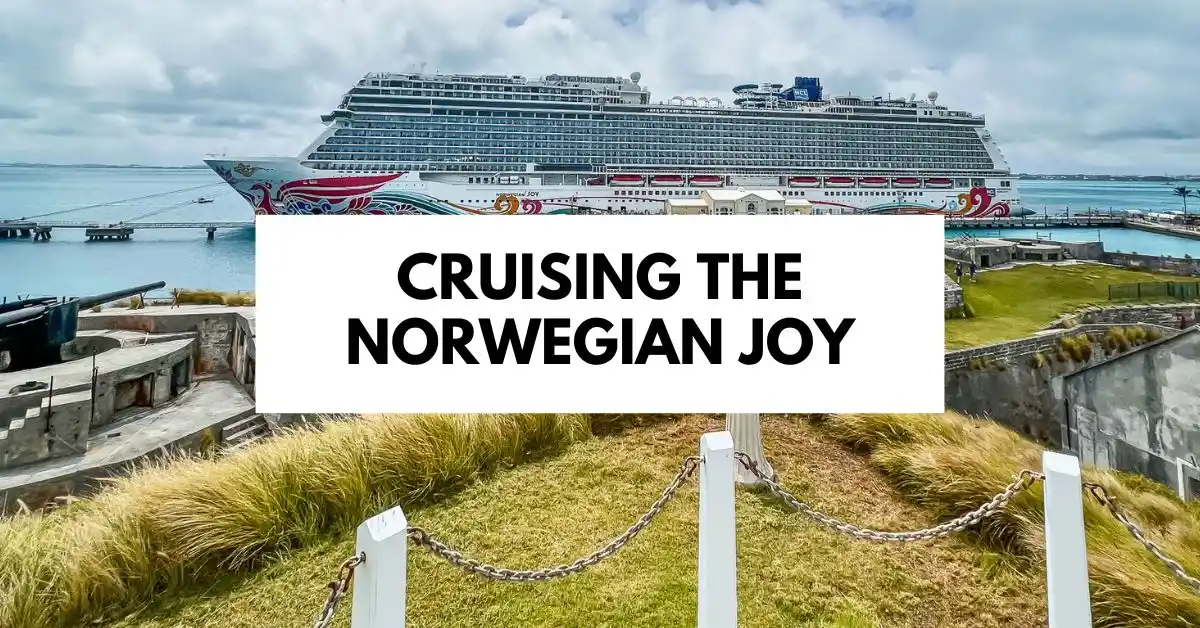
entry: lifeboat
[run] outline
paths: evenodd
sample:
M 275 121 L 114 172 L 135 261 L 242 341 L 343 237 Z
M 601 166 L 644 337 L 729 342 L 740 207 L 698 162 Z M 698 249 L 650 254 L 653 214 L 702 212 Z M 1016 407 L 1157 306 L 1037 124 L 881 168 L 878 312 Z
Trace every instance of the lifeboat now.
M 690 184 L 694 186 L 708 187 L 719 186 L 723 185 L 724 179 L 722 176 L 712 175 L 694 175 L 689 180 Z
M 794 187 L 815 187 L 820 184 L 820 180 L 818 177 L 806 176 L 799 176 L 795 177 L 789 177 L 788 182 L 789 186 Z
M 952 186 L 953 182 L 951 179 L 945 178 L 926 178 L 925 183 L 926 187 L 941 188 L 947 188 Z
M 833 177 L 826 177 L 824 180 L 825 185 L 831 187 L 852 187 L 855 181 L 853 177 L 843 177 L 835 176 Z
M 862 177 L 858 179 L 859 184 L 864 187 L 885 187 L 888 183 L 888 179 L 884 177 Z
M 897 187 L 915 187 L 920 184 L 920 180 L 912 177 L 897 177 L 892 180 L 893 185 Z
M 603 177 L 594 177 L 586 179 L 586 185 L 592 186 L 603 185 L 605 182 Z
M 682 185 L 684 181 L 684 177 L 679 175 L 657 175 L 652 177 L 651 176 L 650 184 L 656 186 L 677 186 Z
M 609 184 L 616 186 L 639 186 L 644 184 L 645 178 L 640 175 L 628 175 L 621 174 L 617 175 L 613 175 L 609 177 Z

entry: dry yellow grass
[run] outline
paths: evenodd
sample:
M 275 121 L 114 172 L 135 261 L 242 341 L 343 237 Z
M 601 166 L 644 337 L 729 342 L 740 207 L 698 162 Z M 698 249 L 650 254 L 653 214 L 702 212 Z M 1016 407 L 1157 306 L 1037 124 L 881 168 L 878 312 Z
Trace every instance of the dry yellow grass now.
M 25 515 L 0 522 L 0 625 L 26 628 L 74 626 L 187 585 L 200 585 L 259 566 L 264 558 L 323 539 L 333 530 L 346 530 L 385 506 L 417 504 L 473 482 L 479 475 L 558 449 L 589 436 L 589 419 L 578 415 L 510 415 L 496 416 L 413 415 L 373 417 L 329 424 L 323 432 L 299 432 L 219 460 L 183 459 L 156 466 L 116 482 L 112 490 L 46 515 Z
M 1023 468 L 1040 469 L 1041 448 L 996 424 L 985 421 L 973 421 L 950 415 L 843 415 L 828 417 L 823 423 L 825 431 L 847 444 L 869 449 L 871 458 L 913 501 L 933 510 L 941 519 L 960 513 L 990 497 Z M 1175 578 L 1094 500 L 1086 499 L 1085 516 L 1095 626 L 1169 628 L 1200 625 L 1200 595 Z M 1101 484 L 1164 551 L 1192 574 L 1200 574 L 1200 521 L 1193 510 L 1161 490 L 1148 490 L 1143 482 L 1132 482 L 1110 471 L 1086 469 L 1084 480 Z M 989 542 L 1032 566 L 1044 562 L 1042 490 L 1035 488 L 1016 498 L 1005 512 L 988 522 L 981 531 Z
M 856 541 L 816 526 L 760 492 L 738 491 L 739 626 L 769 628 L 933 628 L 1045 626 L 1041 574 L 1014 571 L 966 534 L 931 543 L 885 544 Z M 723 420 L 710 416 L 691 416 L 668 423 L 625 430 L 613 436 L 577 443 L 562 455 L 508 469 L 446 500 L 407 511 L 412 524 L 422 526 L 471 557 L 517 569 L 545 567 L 575 560 L 620 533 L 652 503 L 686 456 L 695 454 L 702 432 L 722 429 Z M 409 625 L 419 628 L 492 628 L 508 626 L 662 628 L 695 626 L 698 493 L 693 479 L 643 533 L 612 558 L 579 575 L 550 582 L 526 584 L 499 583 L 468 575 L 418 549 L 410 549 L 408 593 Z M 338 541 L 287 556 L 248 579 L 228 578 L 218 588 L 170 598 L 119 624 L 127 628 L 289 628 L 310 623 L 341 560 L 353 552 L 353 535 L 347 531 Z M 804 421 L 767 416 L 764 429 L 767 452 L 784 481 L 804 499 L 835 516 L 882 529 L 913 529 L 935 524 L 928 512 L 907 502 L 866 459 L 847 450 Z M 342 606 L 334 626 L 348 627 L 349 609 Z
M 664 417 L 518 415 L 377 417 L 331 425 L 322 433 L 298 433 L 216 461 L 186 460 L 140 473 L 99 496 L 45 516 L 23 516 L 0 525 L 0 626 L 59 627 L 118 617 L 126 628 L 179 626 L 281 628 L 309 623 L 324 598 L 324 584 L 353 548 L 353 529 L 362 519 L 399 502 L 413 521 L 473 557 L 516 569 L 567 563 L 617 535 L 651 503 L 685 457 L 695 452 L 700 433 L 722 428 L 714 416 Z M 1041 491 L 1034 487 L 975 535 L 957 535 L 933 543 L 885 544 L 857 541 L 822 529 L 758 491 L 737 493 L 740 625 L 824 628 L 1045 626 Z M 815 421 L 778 417 L 764 418 L 765 449 L 787 487 L 818 509 L 861 526 L 892 531 L 922 528 L 963 513 L 991 497 L 1022 468 L 1038 468 L 1040 448 L 995 424 L 947 415 L 845 415 Z M 645 533 L 608 561 L 578 576 L 546 583 L 508 584 L 473 578 L 414 548 L 409 564 L 409 624 L 418 628 L 520 626 L 687 626 L 695 623 L 697 493 L 690 482 Z M 1171 576 L 1098 506 L 1086 505 L 1095 626 L 1169 628 L 1200 625 L 1200 598 Z M 1200 572 L 1200 524 L 1192 511 L 1157 487 L 1089 469 L 1088 479 L 1105 485 L 1162 546 L 1191 572 Z M 349 626 L 345 607 L 334 625 Z
M 243 306 L 255 306 L 255 294 L 251 292 L 238 292 L 234 293 L 208 290 L 195 290 L 173 289 L 171 293 L 176 304 Z

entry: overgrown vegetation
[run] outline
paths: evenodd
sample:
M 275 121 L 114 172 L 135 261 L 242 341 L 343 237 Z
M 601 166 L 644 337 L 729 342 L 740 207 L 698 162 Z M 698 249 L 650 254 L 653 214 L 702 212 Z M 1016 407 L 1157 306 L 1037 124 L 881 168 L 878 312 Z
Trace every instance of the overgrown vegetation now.
M 871 459 L 915 502 L 934 511 L 940 520 L 955 516 L 989 499 L 1023 468 L 1040 469 L 1041 448 L 995 423 L 949 415 L 836 415 L 823 420 L 824 430 L 842 442 L 869 452 Z M 1094 621 L 1096 625 L 1136 628 L 1180 628 L 1200 624 L 1200 595 L 1179 582 L 1094 500 L 1084 500 Z M 1099 483 L 1169 556 L 1180 562 L 1189 573 L 1200 573 L 1200 518 L 1177 498 L 1115 472 L 1086 469 L 1084 480 Z M 986 542 L 1023 564 L 1023 569 L 1037 569 L 1044 564 L 1043 505 L 1040 489 L 1022 492 L 998 517 L 985 521 L 980 531 Z
M 0 627 L 74 626 L 187 585 L 201 584 L 256 567 L 275 553 L 311 544 L 334 530 L 348 530 L 373 513 L 396 504 L 415 505 L 469 484 L 482 475 L 589 437 L 591 420 L 583 415 L 386 415 L 328 424 L 322 432 L 301 431 L 214 461 L 191 457 L 157 464 L 116 482 L 93 500 L 83 500 L 49 514 L 20 515 L 0 523 Z
M 1132 348 L 1161 339 L 1161 334 L 1156 330 L 1152 329 L 1148 330 L 1140 326 L 1133 326 L 1129 327 L 1111 327 L 1102 338 L 1101 343 L 1107 356 L 1126 352 Z
M 739 625 L 766 628 L 1031 628 L 1045 624 L 1041 575 L 1003 568 L 969 536 L 961 535 L 930 543 L 886 544 L 858 541 L 824 529 L 758 491 L 737 491 Z M 414 525 L 425 527 L 465 555 L 507 568 L 530 569 L 570 562 L 618 535 L 657 498 L 686 455 L 695 455 L 700 433 L 723 428 L 723 416 L 691 416 L 576 444 L 563 455 L 508 470 L 439 503 L 405 511 Z M 696 539 L 699 490 L 692 479 L 642 534 L 611 558 L 581 574 L 558 580 L 527 584 L 494 582 L 465 574 L 423 551 L 411 549 L 408 560 L 408 605 L 410 625 L 432 628 L 556 627 L 686 628 L 696 623 Z M 121 625 L 126 628 L 288 628 L 309 623 L 328 592 L 323 586 L 353 549 L 353 534 L 347 532 L 334 542 L 290 554 L 249 579 L 228 578 L 213 588 L 168 597 Z M 834 516 L 877 529 L 916 529 L 935 524 L 925 511 L 906 502 L 866 460 L 821 434 L 808 420 L 765 417 L 763 433 L 767 452 L 779 476 L 805 501 Z M 335 625 L 346 627 L 350 609 L 342 605 Z
M 1064 336 L 1059 339 L 1059 348 L 1073 361 L 1077 363 L 1087 363 L 1092 357 L 1093 352 L 1091 339 L 1084 332 L 1073 336 Z
M 694 416 L 663 423 L 663 417 L 548 415 L 393 415 L 330 423 L 320 432 L 297 432 L 215 460 L 174 460 L 143 470 L 92 500 L 83 500 L 46 515 L 21 515 L 0 525 L 0 626 L 63 627 L 129 615 L 119 624 L 131 628 L 179 626 L 281 628 L 309 623 L 326 594 L 324 586 L 353 547 L 353 529 L 363 518 L 399 503 L 411 519 L 469 555 L 519 570 L 568 562 L 618 534 L 647 507 L 697 444 L 700 433 L 722 428 L 720 416 Z M 1041 490 L 1037 484 L 974 534 L 914 545 L 859 542 L 817 526 L 762 492 L 738 491 L 739 603 L 743 624 L 759 626 L 959 628 L 1045 625 Z M 817 419 L 765 417 L 765 449 L 782 481 L 803 500 L 838 518 L 875 529 L 912 530 L 952 518 L 991 498 L 1022 468 L 1040 468 L 1040 448 L 996 424 L 948 415 L 839 415 Z M 521 586 L 480 580 L 416 550 L 409 557 L 409 607 L 413 625 L 434 628 L 525 625 L 650 627 L 694 625 L 697 495 L 693 484 L 686 486 L 649 529 L 615 557 L 577 577 Z M 1096 503 L 1085 503 L 1095 624 L 1131 628 L 1173 628 L 1200 624 L 1200 597 L 1179 583 Z M 1157 543 L 1191 573 L 1200 572 L 1200 518 L 1162 487 L 1117 473 L 1088 470 L 1085 479 L 1102 484 Z M 343 606 L 338 623 L 347 626 L 348 611 Z
M 977 282 L 965 282 L 962 287 L 965 302 L 975 315 L 968 318 L 948 318 L 945 324 L 946 350 L 985 345 L 1029 336 L 1052 322 L 1060 315 L 1086 306 L 1107 304 L 1107 283 L 1120 283 L 1170 281 L 1179 277 L 1093 264 L 1079 264 L 1052 266 L 1031 264 L 1003 270 L 993 270 L 977 274 Z M 1166 299 L 1147 299 L 1147 303 Z

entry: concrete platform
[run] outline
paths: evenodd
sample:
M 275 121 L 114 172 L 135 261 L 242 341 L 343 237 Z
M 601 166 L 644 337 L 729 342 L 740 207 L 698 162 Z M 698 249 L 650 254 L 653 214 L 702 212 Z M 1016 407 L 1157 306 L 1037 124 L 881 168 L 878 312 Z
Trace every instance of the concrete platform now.
M 28 381 L 36 381 L 49 382 L 53 377 L 55 390 L 65 392 L 91 387 L 93 362 L 90 357 L 63 363 L 27 370 L 0 373 L 0 396 L 5 396 L 12 387 Z M 154 361 L 188 347 L 193 341 L 189 339 L 150 343 L 139 346 L 125 347 L 100 353 L 95 357 L 95 365 L 102 375 Z
M 81 321 L 85 319 L 98 319 L 116 317 L 138 316 L 143 317 L 158 317 L 212 315 L 222 316 L 231 315 L 240 315 L 253 321 L 255 308 L 251 306 L 199 305 L 187 304 L 174 307 L 151 305 L 141 309 L 123 309 L 115 308 L 105 309 L 98 312 L 80 312 L 79 317 Z
M 19 487 L 23 498 L 32 507 L 61 495 L 71 494 L 96 483 L 97 479 L 122 471 L 131 463 L 164 449 L 184 447 L 194 449 L 206 430 L 217 430 L 254 414 L 254 403 L 237 382 L 227 378 L 197 380 L 191 389 L 167 403 L 155 408 L 138 408 L 103 429 L 89 435 L 86 452 L 78 456 L 59 458 L 0 472 L 0 504 L 10 501 L 2 497 L 8 490 Z
M 241 446 L 273 433 L 274 423 L 254 412 L 255 334 L 254 308 L 213 305 L 187 305 L 175 307 L 153 306 L 138 310 L 114 309 L 81 313 L 77 338 L 62 349 L 63 363 L 12 373 L 0 373 L 0 516 L 14 512 L 19 498 L 30 509 L 39 509 L 65 494 L 83 498 L 97 490 L 104 478 L 125 472 L 134 462 L 165 450 L 198 451 L 210 446 L 222 447 Z

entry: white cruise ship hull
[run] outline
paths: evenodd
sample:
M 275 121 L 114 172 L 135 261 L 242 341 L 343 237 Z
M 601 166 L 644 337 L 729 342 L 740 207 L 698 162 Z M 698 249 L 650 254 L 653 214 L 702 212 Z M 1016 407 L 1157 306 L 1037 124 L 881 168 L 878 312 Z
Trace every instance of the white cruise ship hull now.
M 437 173 L 423 177 L 420 173 L 339 173 L 308 168 L 293 157 L 239 160 L 208 159 L 204 161 L 253 206 L 255 214 L 475 215 L 611 213 L 663 214 L 666 200 L 701 196 L 702 190 L 722 187 L 748 190 L 777 190 L 789 198 L 808 201 L 817 213 L 932 213 L 965 218 L 985 218 L 1029 215 L 1001 182 L 1009 179 L 986 179 L 984 186 L 914 187 L 910 184 L 868 188 L 828 184 L 790 190 L 788 177 L 726 177 L 720 186 L 706 180 L 700 185 L 650 185 L 648 176 L 645 183 L 591 184 L 546 184 L 535 174 L 502 177 L 509 183 L 490 183 L 491 179 L 460 174 Z

